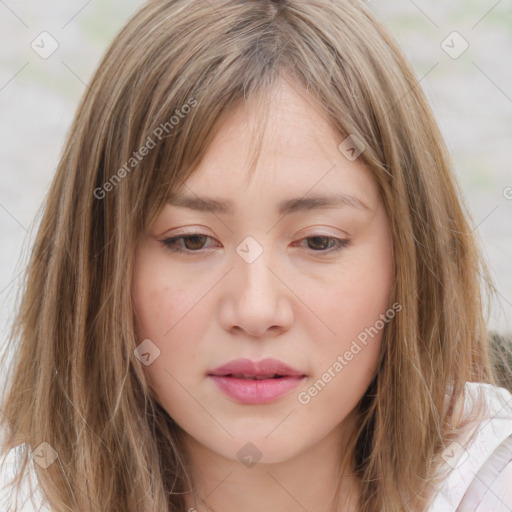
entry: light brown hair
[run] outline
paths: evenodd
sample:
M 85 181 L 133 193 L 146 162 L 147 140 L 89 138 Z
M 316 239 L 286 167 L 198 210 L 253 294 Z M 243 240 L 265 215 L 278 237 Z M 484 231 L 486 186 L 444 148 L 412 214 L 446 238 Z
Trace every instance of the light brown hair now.
M 466 381 L 495 382 L 490 360 L 482 286 L 490 293 L 493 288 L 469 223 L 470 218 L 453 175 L 449 155 L 417 79 L 396 44 L 362 1 L 287 0 L 282 2 L 230 0 L 155 0 L 144 5 L 119 33 L 105 55 L 78 108 L 46 204 L 29 263 L 11 341 L 15 358 L 4 398 L 2 423 L 8 431 L 3 450 L 24 441 L 24 470 L 32 450 L 45 441 L 58 452 L 58 459 L 46 469 L 34 465 L 42 491 L 55 512 L 72 510 L 122 512 L 184 511 L 183 494 L 191 489 L 177 426 L 156 400 L 134 351 L 140 341 L 134 336 L 131 282 L 136 237 L 154 218 L 171 192 L 179 189 L 196 168 L 227 113 L 250 99 L 265 105 L 265 95 L 279 79 L 285 79 L 305 97 L 317 103 L 342 140 L 350 133 L 366 143 L 360 160 L 368 166 L 378 184 L 392 227 L 395 264 L 391 303 L 398 302 L 404 308 L 384 330 L 377 373 L 359 405 L 361 419 L 351 443 L 361 484 L 361 512 L 390 512 L 426 509 L 437 471 L 442 469 L 441 453 L 457 430 L 456 406 Z M 150 146 L 148 136 L 156 144 L 141 159 L 140 148 Z

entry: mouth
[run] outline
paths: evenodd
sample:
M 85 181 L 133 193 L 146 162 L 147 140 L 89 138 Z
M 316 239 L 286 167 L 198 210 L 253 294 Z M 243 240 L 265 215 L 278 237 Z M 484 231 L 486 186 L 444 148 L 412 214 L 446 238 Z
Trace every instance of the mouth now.
M 301 381 L 306 378 L 305 374 L 275 359 L 266 359 L 258 363 L 245 359 L 238 359 L 210 371 L 207 375 L 224 395 L 240 404 L 265 404 L 276 400 L 298 386 Z

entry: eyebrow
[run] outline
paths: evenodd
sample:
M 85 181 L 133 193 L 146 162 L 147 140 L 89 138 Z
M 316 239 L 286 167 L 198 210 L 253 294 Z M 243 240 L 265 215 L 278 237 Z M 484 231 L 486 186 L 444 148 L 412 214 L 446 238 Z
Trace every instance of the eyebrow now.
M 284 215 L 300 211 L 306 211 L 315 209 L 330 208 L 339 208 L 347 206 L 368 211 L 373 211 L 365 203 L 355 196 L 343 193 L 337 193 L 337 194 L 321 195 L 287 199 L 278 203 L 277 208 L 278 214 Z M 214 213 L 234 215 L 237 212 L 233 201 L 207 197 L 191 196 L 180 194 L 174 194 L 168 199 L 167 203 L 174 206 L 187 208 L 199 211 L 207 211 Z

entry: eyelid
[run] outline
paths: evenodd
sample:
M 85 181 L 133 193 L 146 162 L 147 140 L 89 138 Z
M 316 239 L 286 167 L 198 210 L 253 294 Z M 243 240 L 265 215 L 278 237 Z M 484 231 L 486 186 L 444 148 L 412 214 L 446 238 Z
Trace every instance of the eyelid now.
M 212 235 L 207 235 L 204 231 L 209 229 L 203 226 L 193 227 L 195 226 L 187 227 L 182 228 L 178 228 L 177 230 L 173 231 L 171 235 L 164 235 L 163 238 L 170 238 L 178 236 L 201 235 L 208 236 Z M 185 231 L 180 231 L 180 229 L 183 230 Z

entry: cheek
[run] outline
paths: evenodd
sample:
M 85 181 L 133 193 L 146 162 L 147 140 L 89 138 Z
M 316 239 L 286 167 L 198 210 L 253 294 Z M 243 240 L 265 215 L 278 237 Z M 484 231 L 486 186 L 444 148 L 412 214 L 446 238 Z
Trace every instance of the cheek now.
M 152 287 L 147 281 L 142 288 L 136 292 L 135 322 L 137 339 L 140 341 L 149 338 L 158 346 L 164 356 L 172 351 L 174 358 L 179 358 L 188 352 L 195 345 L 194 340 L 199 339 L 203 328 L 201 319 L 206 315 L 201 304 L 197 304 L 196 294 L 189 293 L 179 288 L 172 287 L 163 283 L 154 283 Z
M 197 304 L 197 295 L 186 289 L 173 283 L 173 279 L 158 271 L 157 266 L 143 268 L 137 273 L 134 282 L 135 318 L 135 326 L 138 343 L 148 339 L 158 348 L 159 354 L 144 370 L 150 386 L 155 393 L 157 399 L 171 416 L 179 415 L 179 411 L 190 407 L 190 399 L 182 386 L 187 387 L 188 369 L 193 368 L 197 365 L 198 342 L 201 338 L 202 324 L 197 315 L 201 314 L 201 304 Z
M 326 334 L 317 339 L 317 363 L 315 367 L 315 382 L 311 382 L 307 393 L 311 398 L 322 395 L 320 399 L 311 404 L 316 413 L 326 420 L 341 420 L 344 414 L 356 405 L 372 380 L 376 370 L 384 330 L 392 323 L 396 313 L 390 302 L 390 295 L 393 277 L 393 264 L 390 239 L 383 236 L 375 238 L 352 253 L 332 276 L 330 283 L 315 291 L 315 295 L 309 294 L 311 304 L 315 305 L 317 314 L 329 328 L 321 330 Z M 324 405 L 328 403 L 339 403 L 341 408 L 335 410 Z M 303 395 L 305 401 L 309 400 L 307 396 Z
M 138 343 L 148 339 L 157 347 L 160 352 L 157 358 L 144 368 L 153 383 L 158 383 L 157 387 L 169 388 L 173 374 L 178 378 L 192 364 L 196 356 L 196 346 L 202 335 L 207 316 L 200 301 L 201 291 L 191 283 L 180 282 L 180 277 L 167 262 L 161 262 L 156 258 L 144 258 L 142 254 L 136 265 L 133 280 L 134 320 L 135 331 Z
M 197 293 L 193 284 L 182 282 L 183 278 L 175 265 L 171 265 L 165 254 L 148 247 L 143 246 L 137 251 L 133 282 L 134 315 L 137 337 L 141 339 L 148 338 L 162 341 L 173 333 L 180 318 L 185 317 L 186 313 L 192 309 Z
M 321 286 L 308 287 L 300 292 L 302 296 L 307 297 L 306 303 L 314 314 L 316 318 L 311 317 L 311 322 L 321 320 L 318 331 L 322 333 L 321 338 L 330 345 L 335 344 L 339 347 L 349 342 L 367 328 L 371 328 L 390 306 L 390 295 L 392 284 L 392 262 L 391 257 L 383 259 L 384 251 L 377 252 L 369 247 L 364 251 L 354 252 L 352 256 L 344 260 L 343 264 L 330 273 L 328 282 L 323 282 Z
M 337 334 L 317 338 L 314 377 L 302 391 L 298 397 L 299 403 L 306 405 L 309 411 L 305 421 L 330 425 L 338 424 L 354 409 L 367 389 L 376 372 L 382 341 L 383 332 L 393 320 L 395 313 L 388 303 L 390 279 L 377 291 L 372 286 L 364 287 L 362 281 L 350 294 L 350 286 L 345 294 L 332 296 L 333 301 L 326 302 L 321 310 L 324 321 Z M 335 298 L 338 306 L 332 305 Z

